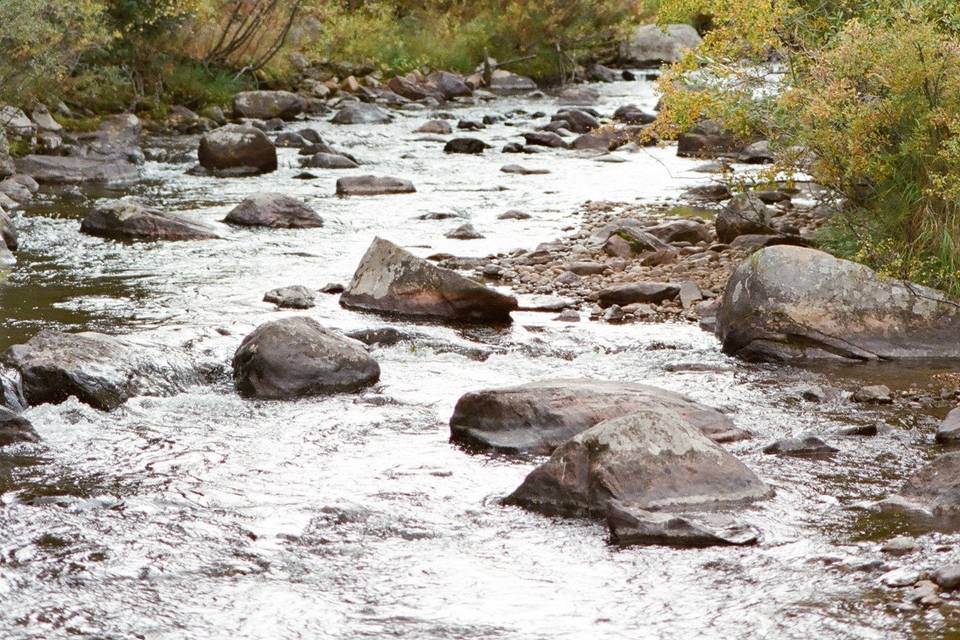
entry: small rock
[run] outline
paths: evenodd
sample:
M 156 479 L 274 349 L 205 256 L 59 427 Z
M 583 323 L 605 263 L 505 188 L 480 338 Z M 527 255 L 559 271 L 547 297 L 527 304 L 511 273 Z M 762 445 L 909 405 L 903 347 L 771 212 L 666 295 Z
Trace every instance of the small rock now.
M 764 447 L 763 453 L 767 454 L 771 454 L 795 456 L 819 456 L 832 455 L 839 450 L 829 445 L 819 438 L 814 436 L 807 436 L 805 437 L 780 439 Z
M 228 213 L 223 221 L 227 223 L 242 226 L 280 228 L 315 228 L 323 226 L 323 220 L 314 210 L 300 200 L 278 193 L 259 193 L 245 199 Z
M 938 427 L 936 435 L 936 441 L 943 444 L 954 444 L 960 442 L 960 406 L 949 412 L 945 419 Z
M 281 308 L 306 309 L 311 308 L 315 306 L 315 297 L 314 292 L 302 285 L 295 285 L 271 290 L 264 295 L 263 301 L 275 304 Z
M 876 404 L 887 404 L 892 402 L 890 389 L 884 385 L 873 385 L 863 387 L 855 392 L 852 397 L 854 402 Z
M 610 323 L 618 323 L 623 321 L 625 315 L 623 309 L 619 306 L 614 304 L 607 308 L 603 316 L 603 321 Z
M 526 220 L 531 218 L 530 214 L 516 210 L 511 210 L 497 216 L 499 220 Z
M 421 125 L 415 132 L 420 133 L 442 135 L 451 134 L 453 130 L 449 122 L 442 120 L 432 120 Z
M 455 138 L 445 143 L 444 152 L 450 154 L 479 154 L 483 153 L 485 149 L 490 148 L 490 145 L 476 138 Z
M 475 229 L 472 224 L 466 223 L 446 233 L 445 237 L 452 239 L 467 240 L 484 238 L 484 236 Z
M 681 287 L 675 283 L 652 282 L 645 282 L 612 286 L 602 290 L 598 293 L 600 306 L 605 308 L 614 304 L 623 305 L 639 302 L 646 303 L 657 303 L 677 298 Z
M 506 165 L 500 168 L 501 172 L 510 174 L 527 175 L 538 175 L 549 174 L 551 170 L 539 168 L 530 168 L 519 165 Z
M 342 293 L 345 289 L 345 285 L 338 283 L 327 283 L 321 290 L 322 293 L 329 294 L 337 294 Z
M 555 318 L 554 316 L 554 321 L 565 322 L 580 322 L 580 314 L 578 310 L 572 309 L 567 309 L 558 314 Z
M 880 579 L 883 584 L 889 587 L 896 588 L 900 588 L 910 586 L 916 583 L 920 580 L 920 572 L 915 569 L 907 567 L 901 567 L 890 571 L 882 575 Z
M 935 583 L 942 589 L 946 591 L 953 591 L 960 588 L 960 564 L 950 564 L 938 568 L 934 572 L 932 578 Z
M 881 551 L 890 555 L 898 556 L 907 555 L 916 552 L 919 548 L 915 539 L 905 536 L 899 536 L 889 540 L 881 546 Z
M 367 196 L 389 194 L 398 194 L 413 193 L 417 190 L 411 182 L 396 178 L 367 175 L 342 178 L 338 179 L 336 185 L 337 195 L 346 196 Z

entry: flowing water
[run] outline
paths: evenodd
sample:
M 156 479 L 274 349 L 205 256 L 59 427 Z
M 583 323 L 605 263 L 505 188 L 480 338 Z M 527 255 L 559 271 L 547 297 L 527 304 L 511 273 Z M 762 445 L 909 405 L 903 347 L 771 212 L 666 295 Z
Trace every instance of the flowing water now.
M 25 340 L 42 328 L 102 331 L 183 348 L 218 372 L 212 383 L 172 397 L 141 397 L 108 414 L 73 401 L 26 411 L 44 442 L 0 450 L 0 638 L 243 638 L 262 639 L 433 638 L 878 638 L 941 637 L 958 623 L 954 606 L 905 613 L 894 606 L 903 596 L 880 585 L 882 571 L 901 564 L 925 569 L 958 557 L 953 534 L 925 533 L 925 551 L 905 562 L 880 555 L 878 542 L 908 529 L 907 523 L 870 515 L 862 505 L 895 491 L 904 478 L 936 454 L 931 416 L 797 401 L 794 386 L 812 382 L 848 390 L 875 378 L 899 388 L 928 382 L 936 371 L 861 367 L 827 371 L 748 365 L 724 357 L 714 337 L 686 324 L 611 325 L 555 323 L 551 314 L 519 313 L 507 329 L 400 323 L 341 309 L 335 296 L 321 296 L 317 307 L 303 313 L 341 330 L 388 325 L 415 330 L 425 338 L 375 350 L 383 381 L 363 394 L 274 402 L 242 400 L 232 390 L 229 362 L 241 338 L 259 323 L 288 314 L 260 301 L 264 292 L 281 285 L 346 282 L 370 240 L 378 234 L 424 255 L 440 251 L 478 256 L 556 239 L 579 224 L 584 201 L 665 201 L 704 178 L 670 148 L 615 153 L 621 164 L 562 150 L 530 156 L 445 156 L 441 145 L 411 133 L 429 114 L 409 112 L 390 125 L 346 127 L 311 121 L 326 139 L 369 163 L 360 170 L 296 181 L 296 150 L 282 150 L 278 172 L 256 178 L 224 180 L 187 176 L 196 139 L 152 139 L 145 145 L 166 149 L 171 162 L 147 162 L 143 184 L 121 193 L 100 192 L 79 203 L 47 194 L 18 221 L 22 246 L 17 267 L 0 287 L 0 348 Z M 765 536 L 758 547 L 697 550 L 611 546 L 602 523 L 548 518 L 498 503 L 539 461 L 467 453 L 448 442 L 447 420 L 463 392 L 554 377 L 585 377 L 648 382 L 722 408 L 758 437 L 728 447 L 777 490 L 776 497 L 743 513 Z M 79 219 L 98 199 L 130 193 L 150 204 L 216 226 L 223 239 L 197 242 L 125 244 L 79 235 Z M 276 190 L 303 198 L 327 220 L 323 229 L 289 231 L 232 229 L 217 222 L 244 196 Z M 780 458 L 759 453 L 770 438 L 877 422 L 893 427 L 878 437 L 831 437 L 841 451 L 830 461 Z M 412 195 L 341 199 L 332 196 L 336 176 L 369 173 L 412 179 L 419 190 Z M 483 106 L 455 108 L 457 117 L 556 110 L 553 99 L 505 98 Z M 652 109 L 656 99 L 651 82 L 601 85 L 604 113 L 630 101 Z M 475 134 L 499 148 L 522 130 L 502 123 Z M 477 241 L 447 240 L 442 234 L 468 220 L 487 236 Z M 548 175 L 518 176 L 499 173 L 500 165 L 516 163 L 551 169 Z M 528 221 L 497 221 L 496 216 L 512 208 L 533 214 Z M 459 214 L 463 219 L 417 220 L 431 211 Z

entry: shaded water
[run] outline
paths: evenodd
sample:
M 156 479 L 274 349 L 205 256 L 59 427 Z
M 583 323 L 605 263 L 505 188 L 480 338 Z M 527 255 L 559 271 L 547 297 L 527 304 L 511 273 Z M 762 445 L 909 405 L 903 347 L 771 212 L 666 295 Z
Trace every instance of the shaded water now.
M 345 128 L 311 121 L 327 140 L 371 163 L 356 172 L 325 173 L 318 181 L 298 181 L 295 150 L 282 150 L 280 171 L 257 179 L 223 180 L 186 176 L 187 163 L 147 163 L 145 183 L 133 190 L 147 202 L 217 226 L 222 241 L 122 244 L 79 235 L 79 219 L 94 201 L 74 205 L 52 198 L 17 219 L 22 243 L 18 267 L 0 288 L 4 315 L 0 346 L 22 341 L 43 327 L 102 330 L 185 348 L 221 372 L 215 383 L 168 398 L 140 397 L 107 414 L 73 401 L 27 411 L 44 443 L 0 451 L 0 636 L 7 638 L 651 638 L 664 637 L 875 638 L 940 637 L 957 623 L 953 605 L 926 612 L 897 612 L 898 594 L 880 586 L 874 560 L 927 568 L 957 557 L 957 536 L 930 533 L 923 553 L 905 562 L 880 556 L 877 541 L 906 529 L 904 522 L 867 516 L 860 505 L 888 494 L 933 455 L 934 418 L 852 407 L 842 399 L 821 406 L 794 399 L 796 384 L 814 382 L 849 390 L 878 375 L 899 388 L 926 382 L 941 368 L 912 371 L 860 368 L 826 371 L 747 365 L 722 356 L 715 338 L 690 325 L 561 325 L 548 314 L 517 313 L 512 328 L 499 330 L 390 322 L 430 338 L 374 351 L 383 371 L 381 384 L 362 394 L 283 402 L 243 401 L 231 391 L 229 361 L 241 338 L 258 323 L 285 315 L 259 300 L 277 285 L 346 282 L 373 235 L 382 235 L 423 255 L 440 251 L 477 256 L 554 239 L 579 223 L 578 207 L 586 200 L 634 201 L 668 198 L 703 177 L 669 148 L 617 154 L 619 165 L 569 151 L 528 156 L 444 156 L 441 145 L 411 133 L 428 115 L 406 115 L 390 126 Z M 729 448 L 777 490 L 777 497 L 744 513 L 765 535 L 761 546 L 740 549 L 674 550 L 659 547 L 613 548 L 600 523 L 547 518 L 498 504 L 538 462 L 467 453 L 449 444 L 446 422 L 459 395 L 470 390 L 559 376 L 641 381 L 676 390 L 731 412 L 738 426 L 759 435 Z M 328 221 L 323 229 L 290 231 L 238 230 L 217 222 L 240 198 L 265 189 L 303 197 Z M 771 438 L 877 421 L 891 425 L 891 432 L 872 438 L 830 437 L 841 452 L 830 461 L 765 457 L 759 450 Z M 346 200 L 331 196 L 336 176 L 370 172 L 412 179 L 419 190 L 415 195 Z M 340 330 L 387 325 L 386 320 L 341 309 L 335 297 L 321 296 L 317 307 L 304 313 Z M 631 101 L 651 109 L 656 100 L 650 83 L 602 85 L 604 112 Z M 517 110 L 554 112 L 556 103 L 516 98 L 455 111 L 466 119 Z M 530 126 L 495 125 L 475 135 L 499 147 Z M 469 219 L 487 238 L 475 241 L 447 240 L 442 234 Z M 549 175 L 515 176 L 498 172 L 507 163 L 550 168 Z M 416 216 L 437 211 L 460 213 L 466 220 L 420 221 Z M 533 214 L 529 221 L 495 221 L 509 208 Z M 170 149 L 192 148 L 193 141 L 158 140 Z

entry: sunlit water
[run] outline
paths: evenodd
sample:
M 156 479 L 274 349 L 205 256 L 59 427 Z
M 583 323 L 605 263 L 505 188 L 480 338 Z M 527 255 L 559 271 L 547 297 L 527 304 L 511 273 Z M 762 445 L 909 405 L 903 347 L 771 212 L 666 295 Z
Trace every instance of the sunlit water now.
M 286 315 L 260 300 L 268 288 L 345 282 L 375 234 L 413 248 L 420 256 L 440 251 L 475 257 L 552 240 L 580 224 L 579 206 L 588 200 L 659 202 L 706 178 L 668 147 L 613 154 L 626 162 L 603 162 L 594 154 L 552 150 L 536 155 L 500 155 L 498 148 L 538 123 L 521 118 L 471 134 L 495 145 L 483 156 L 448 156 L 413 131 L 430 113 L 400 114 L 393 125 L 346 127 L 311 120 L 326 140 L 369 163 L 357 171 L 323 172 L 317 181 L 299 181 L 296 150 L 281 150 L 280 170 L 258 178 L 224 180 L 187 176 L 190 163 L 147 163 L 145 183 L 132 191 L 148 203 L 214 225 L 224 239 L 199 242 L 124 244 L 79 235 L 79 219 L 105 192 L 74 205 L 49 195 L 18 221 L 22 246 L 17 267 L 0 289 L 5 317 L 0 347 L 25 340 L 43 327 L 98 330 L 180 347 L 220 372 L 213 384 L 168 398 L 140 397 L 107 414 L 73 401 L 26 411 L 44 442 L 0 451 L 0 637 L 7 638 L 595 638 L 882 638 L 939 637 L 956 623 L 952 607 L 899 614 L 891 605 L 903 597 L 881 586 L 873 560 L 928 569 L 956 557 L 954 536 L 928 532 L 923 553 L 906 561 L 882 557 L 878 544 L 907 525 L 864 515 L 863 503 L 885 496 L 938 450 L 931 444 L 935 418 L 853 407 L 841 400 L 821 405 L 795 400 L 791 387 L 809 381 L 848 390 L 876 377 L 902 388 L 928 379 L 931 372 L 852 368 L 837 373 L 746 365 L 723 356 L 715 338 L 690 325 L 561 324 L 547 314 L 517 313 L 511 329 L 459 328 L 394 322 L 341 309 L 335 296 L 322 296 L 308 315 L 342 330 L 390 324 L 416 330 L 426 338 L 374 351 L 383 371 L 381 383 L 365 393 L 287 402 L 242 401 L 231 389 L 229 362 L 241 338 L 257 324 Z M 765 535 L 757 547 L 675 550 L 659 547 L 614 548 L 601 522 L 551 519 L 498 504 L 538 462 L 467 453 L 448 443 L 447 421 L 458 397 L 466 391 L 561 376 L 648 382 L 722 408 L 758 437 L 729 448 L 777 490 L 777 497 L 742 514 Z M 218 222 L 243 196 L 275 190 L 306 199 L 328 222 L 323 229 L 289 231 L 232 229 Z M 874 438 L 828 437 L 842 451 L 831 460 L 797 460 L 762 455 L 759 449 L 772 438 L 879 421 L 894 429 Z M 419 190 L 413 195 L 342 199 L 332 195 L 337 176 L 367 173 L 409 178 Z M 630 101 L 651 109 L 657 100 L 649 82 L 600 85 L 604 113 Z M 516 109 L 554 113 L 556 102 L 515 98 L 453 111 L 468 120 Z M 447 240 L 443 233 L 469 220 L 487 237 L 482 241 Z M 514 163 L 551 169 L 548 175 L 508 176 L 498 168 Z M 421 221 L 415 218 L 429 212 L 459 213 L 464 220 Z M 510 208 L 533 214 L 529 221 L 497 221 Z M 194 140 L 148 141 L 174 149 L 193 149 Z

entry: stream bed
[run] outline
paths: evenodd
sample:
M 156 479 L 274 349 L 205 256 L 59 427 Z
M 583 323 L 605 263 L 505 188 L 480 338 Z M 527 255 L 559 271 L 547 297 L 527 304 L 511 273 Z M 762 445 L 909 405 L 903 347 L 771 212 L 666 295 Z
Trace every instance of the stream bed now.
M 137 397 L 109 414 L 72 400 L 26 410 L 43 442 L 0 450 L 0 638 L 261 638 L 265 639 L 432 638 L 939 638 L 960 625 L 955 599 L 931 610 L 902 610 L 899 593 L 880 584 L 883 572 L 902 565 L 927 570 L 960 558 L 956 534 L 915 530 L 896 517 L 874 515 L 863 506 L 896 491 L 906 477 L 942 451 L 932 442 L 938 415 L 853 405 L 843 397 L 820 404 L 799 399 L 799 385 L 817 384 L 846 391 L 880 381 L 895 389 L 929 385 L 946 367 L 815 369 L 741 363 L 722 354 L 717 339 L 692 324 L 561 323 L 550 313 L 518 312 L 507 329 L 400 322 L 340 308 L 336 296 L 321 295 L 311 311 L 281 312 L 261 300 L 265 291 L 294 283 L 318 289 L 330 282 L 346 283 L 373 237 L 382 236 L 423 256 L 439 252 L 479 257 L 552 240 L 579 226 L 584 201 L 679 203 L 682 190 L 709 180 L 670 146 L 612 153 L 621 163 L 570 150 L 509 157 L 498 149 L 539 122 L 521 116 L 470 134 L 495 146 L 480 156 L 443 154 L 442 145 L 413 132 L 431 112 L 397 112 L 393 125 L 335 126 L 320 118 L 291 124 L 290 130 L 309 126 L 365 163 L 361 168 L 298 181 L 297 149 L 280 149 L 280 170 L 255 178 L 225 179 L 191 176 L 197 137 L 148 138 L 169 160 L 146 162 L 143 181 L 132 189 L 91 191 L 79 202 L 48 193 L 16 219 L 21 241 L 17 267 L 0 286 L 0 349 L 26 340 L 42 329 L 93 330 L 186 349 L 214 372 L 212 382 L 172 397 Z M 725 411 L 755 438 L 726 446 L 776 490 L 776 497 L 745 510 L 742 517 L 764 533 L 758 546 L 693 550 L 612 546 L 603 523 L 542 516 L 499 504 L 541 460 L 469 453 L 449 443 L 447 420 L 462 393 L 560 376 L 642 382 L 677 391 Z M 424 337 L 373 350 L 383 372 L 380 384 L 362 393 L 280 402 L 244 400 L 233 391 L 229 361 L 242 338 L 260 323 L 288 315 L 308 315 L 339 331 L 393 325 Z M 79 234 L 79 221 L 100 198 L 127 196 L 214 226 L 222 240 L 125 244 Z M 327 221 L 323 228 L 302 230 L 237 229 L 218 222 L 244 196 L 274 190 L 303 199 Z M 368 173 L 410 179 L 418 193 L 364 198 L 334 197 L 336 177 Z M 766 442 L 805 431 L 818 432 L 841 451 L 830 459 L 796 459 L 761 454 Z M 604 114 L 631 102 L 651 111 L 658 99 L 651 81 L 596 85 Z M 554 98 L 510 97 L 482 105 L 445 109 L 471 121 L 492 113 L 557 111 Z M 903 532 L 921 533 L 922 551 L 903 559 L 881 554 L 880 543 Z M 873 438 L 830 435 L 832 430 L 880 422 L 889 427 Z M 450 240 L 443 234 L 468 220 L 486 236 L 478 241 Z M 512 163 L 551 170 L 547 175 L 510 175 L 498 169 Z M 511 208 L 532 214 L 530 220 L 496 220 Z M 463 218 L 418 220 L 436 211 Z

